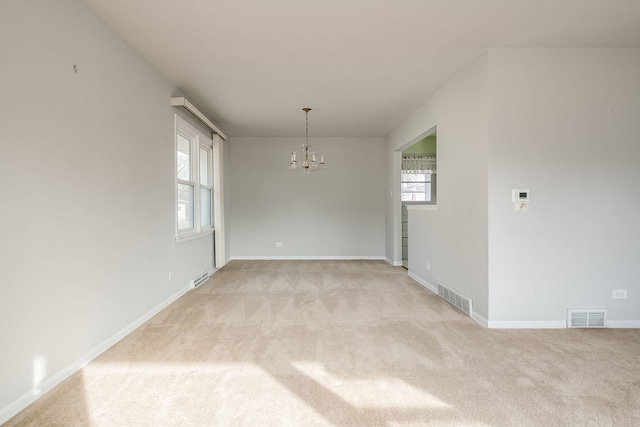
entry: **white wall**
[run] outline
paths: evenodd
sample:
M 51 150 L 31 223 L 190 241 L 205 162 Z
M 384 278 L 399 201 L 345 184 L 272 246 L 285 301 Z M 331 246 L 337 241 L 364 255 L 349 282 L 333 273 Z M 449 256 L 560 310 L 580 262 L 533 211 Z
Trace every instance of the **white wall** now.
M 437 127 L 438 147 L 438 210 L 434 212 L 409 212 L 409 272 L 433 285 L 441 281 L 473 299 L 475 312 L 486 319 L 488 314 L 487 251 L 487 171 L 488 137 L 487 122 L 488 114 L 487 59 L 485 55 L 463 69 L 389 135 L 387 139 L 387 160 L 393 162 L 394 172 L 387 177 L 387 188 L 394 189 L 393 198 L 387 197 L 387 212 L 392 212 L 386 223 L 387 230 L 393 230 L 393 243 L 386 246 L 386 256 L 395 261 L 400 261 L 400 201 L 399 197 L 400 167 L 397 151 L 418 140 L 431 130 Z M 425 262 L 431 263 L 431 270 L 426 269 Z
M 491 49 L 489 56 L 490 118 L 489 209 L 490 249 L 489 253 L 490 319 L 497 327 L 503 322 L 533 322 L 550 321 L 562 326 L 568 307 L 607 308 L 610 321 L 633 322 L 640 327 L 640 281 L 638 277 L 640 246 L 640 198 L 637 193 L 640 177 L 640 49 Z M 531 202 L 527 212 L 515 212 L 511 199 L 512 188 L 530 188 Z M 611 289 L 627 289 L 629 298 L 625 300 L 611 300 Z
M 176 91 L 81 2 L 73 0 L 4 0 L 0 5 L 0 78 L 4 102 L 0 103 L 1 247 L 2 294 L 0 300 L 0 423 L 34 397 L 34 359 L 42 360 L 45 368 L 44 384 L 72 366 L 158 305 L 185 290 L 191 277 L 212 267 L 212 241 L 210 237 L 176 245 L 174 238 L 174 165 L 173 110 L 169 103 Z M 168 272 L 176 275 L 170 282 Z
M 228 170 L 229 198 L 230 249 L 233 258 L 270 257 L 296 258 L 305 257 L 315 258 L 326 257 L 384 258 L 385 235 L 385 151 L 383 138 L 312 138 L 313 148 L 326 154 L 327 170 L 307 175 L 288 170 L 290 154 L 294 148 L 300 153 L 302 138 L 231 138 L 229 146 L 229 166 Z M 283 248 L 275 248 L 275 242 L 283 242 Z

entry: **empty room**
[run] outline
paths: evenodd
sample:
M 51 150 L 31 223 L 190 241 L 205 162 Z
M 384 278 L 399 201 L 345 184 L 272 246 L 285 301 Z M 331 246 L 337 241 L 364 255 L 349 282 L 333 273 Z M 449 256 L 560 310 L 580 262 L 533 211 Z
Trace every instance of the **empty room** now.
M 193 0 L 3 0 L 0 4 L 0 139 L 2 267 L 0 298 L 0 425 L 18 426 L 640 426 L 640 196 L 640 2 L 629 0 L 325 0 Z

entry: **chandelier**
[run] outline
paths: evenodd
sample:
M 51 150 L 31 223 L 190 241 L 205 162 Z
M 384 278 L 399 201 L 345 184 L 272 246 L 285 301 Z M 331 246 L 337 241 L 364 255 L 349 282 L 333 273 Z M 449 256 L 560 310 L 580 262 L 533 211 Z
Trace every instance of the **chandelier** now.
M 324 155 L 322 152 L 318 163 L 317 158 L 316 151 L 312 150 L 312 146 L 308 142 L 308 114 L 311 108 L 304 108 L 306 119 L 306 124 L 305 143 L 302 145 L 301 160 L 297 160 L 297 153 L 295 149 L 291 154 L 291 159 L 289 167 L 290 170 L 298 170 L 308 174 L 313 171 L 320 170 L 325 168 Z

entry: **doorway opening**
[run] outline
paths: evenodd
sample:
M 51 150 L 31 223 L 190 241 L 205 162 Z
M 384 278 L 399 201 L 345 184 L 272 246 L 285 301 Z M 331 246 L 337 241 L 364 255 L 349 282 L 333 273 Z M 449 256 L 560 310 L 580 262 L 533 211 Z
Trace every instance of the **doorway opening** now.
M 435 205 L 437 201 L 437 134 L 435 130 L 402 150 L 400 174 L 401 229 L 402 233 L 401 241 L 402 265 L 408 269 L 409 251 L 409 234 L 408 205 Z

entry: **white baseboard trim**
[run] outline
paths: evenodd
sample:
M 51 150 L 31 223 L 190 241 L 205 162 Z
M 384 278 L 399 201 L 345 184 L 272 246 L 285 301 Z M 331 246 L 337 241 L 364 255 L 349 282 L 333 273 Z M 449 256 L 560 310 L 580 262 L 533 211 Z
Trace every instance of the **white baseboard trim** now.
M 233 256 L 230 260 L 272 260 L 276 261 L 289 260 L 385 260 L 385 258 L 381 256 Z
M 607 320 L 607 328 L 640 328 L 640 320 L 636 320 L 620 321 Z
M 413 273 L 409 271 L 407 273 L 408 276 L 433 293 L 438 294 L 438 290 L 437 287 L 431 284 Z
M 428 282 L 411 272 L 408 272 L 407 275 L 430 291 L 437 295 L 438 295 L 438 291 L 437 287 Z M 472 312 L 471 318 L 475 321 L 481 325 L 486 328 L 488 324 L 487 319 L 476 313 Z
M 486 328 L 488 328 L 488 324 L 489 324 L 488 320 L 474 311 L 472 314 L 471 318 L 479 324 Z
M 488 323 L 488 328 L 493 329 L 563 329 L 567 327 L 566 320 L 558 321 L 493 321 L 489 320 Z
M 33 403 L 43 395 L 51 390 L 59 384 L 81 369 L 98 356 L 125 337 L 172 303 L 188 292 L 191 288 L 187 286 L 171 296 L 134 321 L 86 353 L 80 358 L 46 379 L 41 383 L 38 389 L 31 390 L 0 410 L 0 425 L 12 418 L 25 408 Z
M 386 257 L 383 259 L 389 264 L 393 266 L 401 266 L 403 265 L 402 261 L 393 261 L 390 259 Z
M 566 320 L 550 321 L 488 321 L 481 316 L 475 313 L 474 312 L 472 318 L 484 326 L 493 329 L 563 329 L 567 328 Z M 607 324 L 606 328 L 640 328 L 640 320 L 622 321 L 615 321 L 607 320 Z

